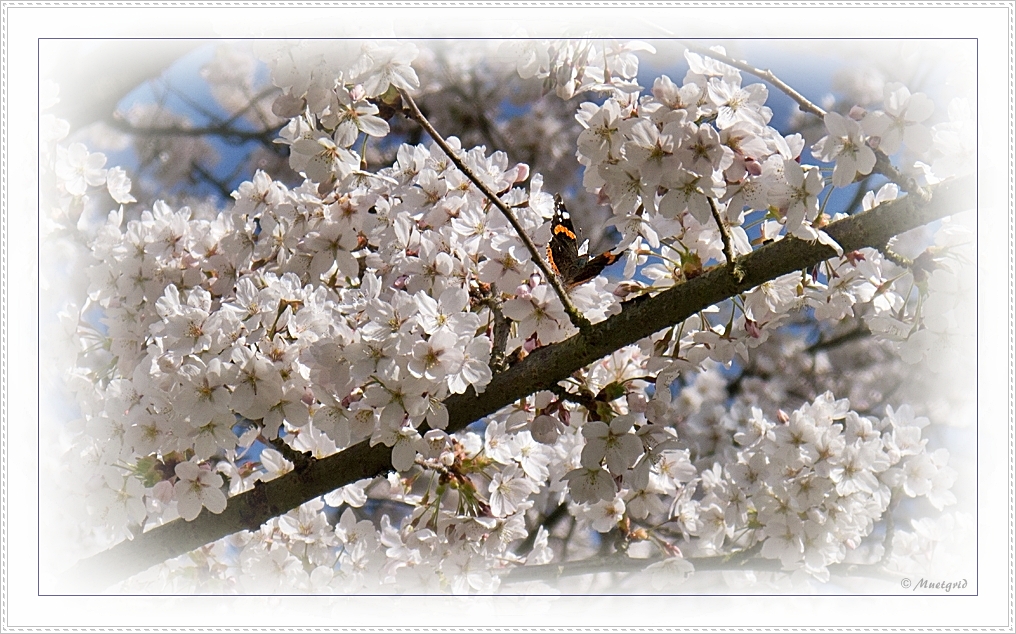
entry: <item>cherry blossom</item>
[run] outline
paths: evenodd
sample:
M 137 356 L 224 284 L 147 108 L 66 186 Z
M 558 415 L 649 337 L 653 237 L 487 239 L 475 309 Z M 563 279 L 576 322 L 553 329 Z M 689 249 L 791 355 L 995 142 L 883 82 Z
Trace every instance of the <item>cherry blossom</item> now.
M 174 496 L 177 500 L 180 516 L 187 520 L 193 520 L 204 507 L 213 513 L 221 513 L 226 507 L 226 497 L 219 488 L 223 482 L 220 476 L 192 462 L 183 462 L 176 465 L 175 472 L 179 479 L 174 488 Z
M 396 45 L 388 46 L 376 44 L 366 47 L 357 63 L 351 70 L 355 80 L 362 84 L 366 97 L 372 97 L 383 94 L 392 86 L 400 89 L 412 91 L 421 85 L 418 78 L 410 63 L 418 56 L 418 49 L 412 43 L 401 43 Z
M 835 112 L 829 112 L 824 119 L 829 134 L 818 141 L 812 149 L 818 159 L 827 162 L 835 160 L 836 164 L 833 173 L 832 181 L 834 186 L 843 187 L 853 182 L 858 174 L 865 175 L 870 173 L 875 164 L 875 154 L 865 142 L 860 124 Z
M 888 83 L 884 88 L 885 94 L 884 111 L 876 111 L 868 114 L 861 122 L 866 133 L 878 139 L 878 148 L 889 154 L 894 154 L 904 142 L 910 151 L 921 154 L 932 146 L 931 131 L 921 123 L 931 116 L 935 104 L 923 93 L 912 93 L 900 83 Z
M 384 455 L 385 467 L 324 488 L 265 522 L 130 580 L 125 588 L 157 591 L 165 581 L 215 592 L 490 592 L 520 588 L 511 579 L 532 567 L 586 565 L 602 555 L 644 564 L 644 575 L 618 581 L 626 592 L 729 580 L 708 570 L 741 555 L 772 560 L 773 579 L 820 589 L 846 565 L 911 573 L 964 516 L 923 516 L 962 503 L 962 473 L 939 431 L 954 411 L 941 386 L 969 335 L 971 285 L 963 276 L 975 243 L 959 222 L 945 221 L 870 248 L 841 248 L 830 225 L 850 213 L 891 212 L 913 184 L 876 162 L 876 150 L 931 189 L 968 170 L 957 158 L 973 152 L 971 118 L 963 100 L 937 109 L 932 97 L 886 81 L 871 98 L 814 105 L 786 126 L 767 104 L 776 84 L 750 83 L 719 48 L 684 53 L 689 70 L 680 83 L 661 75 L 645 91 L 636 81 L 645 42 L 578 40 L 486 42 L 439 54 L 425 46 L 395 40 L 259 44 L 276 90 L 248 119 L 268 122 L 281 155 L 248 173 L 222 206 L 182 196 L 151 197 L 147 179 L 116 165 L 47 119 L 42 161 L 55 235 L 75 235 L 86 289 L 64 307 L 65 381 L 81 417 L 61 429 L 70 494 L 94 540 L 144 539 L 162 524 L 221 513 L 245 492 L 311 477 L 306 466 L 341 455 Z M 548 380 L 542 371 L 601 344 L 599 327 L 666 291 L 681 292 L 725 273 L 726 294 L 657 332 Z M 761 248 L 789 237 L 828 245 L 827 260 L 745 285 L 734 281 Z M 564 248 L 581 262 L 607 250 L 623 262 L 581 282 L 547 279 L 567 233 L 551 224 L 555 191 L 568 199 L 578 232 Z M 236 81 L 251 89 L 256 59 L 222 52 L 205 69 L 219 101 L 241 107 Z M 843 188 L 870 174 L 896 181 L 858 191 L 850 210 L 824 187 Z M 424 135 L 400 113 L 417 99 L 446 144 Z M 499 410 L 462 413 L 508 384 L 513 391 Z M 96 218 L 90 234 L 77 221 L 86 211 Z M 472 84 L 480 93 L 466 99 L 454 91 Z M 111 198 L 120 209 L 90 210 Z
M 131 185 L 131 181 L 124 169 L 116 166 L 107 170 L 106 175 L 107 186 L 110 196 L 118 203 L 124 204 L 136 202 L 136 198 L 130 194 Z
M 74 143 L 65 149 L 61 147 L 58 152 L 58 156 L 54 169 L 56 176 L 62 180 L 64 187 L 68 194 L 75 196 L 83 195 L 89 186 L 97 186 L 105 183 L 107 176 L 107 170 L 103 168 L 106 162 L 106 156 L 101 153 L 90 153 L 83 143 Z
M 634 422 L 633 418 L 628 416 L 619 416 L 608 424 L 598 421 L 590 421 L 583 426 L 582 432 L 587 440 L 582 454 L 582 464 L 588 468 L 598 467 L 604 460 L 608 470 L 615 475 L 620 475 L 635 462 L 642 452 L 642 442 L 633 434 L 629 434 Z

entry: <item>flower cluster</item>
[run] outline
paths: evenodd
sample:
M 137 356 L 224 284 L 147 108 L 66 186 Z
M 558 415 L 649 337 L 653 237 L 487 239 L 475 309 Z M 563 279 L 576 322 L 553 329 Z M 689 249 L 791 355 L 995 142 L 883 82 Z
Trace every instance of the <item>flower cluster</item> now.
M 882 375 L 836 384 L 818 355 L 792 357 L 810 372 L 805 396 L 774 368 L 787 348 L 803 349 L 802 318 L 820 326 L 857 321 L 895 355 L 882 366 L 897 375 L 951 342 L 966 316 L 961 267 L 967 238 L 950 223 L 935 238 L 904 236 L 886 248 L 844 252 L 822 229 L 831 219 L 818 200 L 827 187 L 844 187 L 875 169 L 876 152 L 913 154 L 905 172 L 923 172 L 925 185 L 961 172 L 952 157 L 966 151 L 962 107 L 950 107 L 951 121 L 926 128 L 931 100 L 894 84 L 885 87 L 884 110 L 824 117 L 825 132 L 810 151 L 833 169 L 802 163 L 805 139 L 773 128 L 764 85 L 744 84 L 740 71 L 703 53 L 686 52 L 689 69 L 681 85 L 662 75 L 645 96 L 635 82 L 642 43 L 516 42 L 498 48 L 523 78 L 543 80 L 564 100 L 593 91 L 606 99 L 577 106 L 577 152 L 586 191 L 610 206 L 626 283 L 604 274 L 569 290 L 570 303 L 594 325 L 619 312 L 628 295 L 657 293 L 785 235 L 829 244 L 839 254 L 819 267 L 773 279 L 615 353 L 546 391 L 538 391 L 463 431 L 448 433 L 447 397 L 483 393 L 495 375 L 538 348 L 565 340 L 579 331 L 537 264 L 552 238 L 553 197 L 525 163 L 448 138 L 461 170 L 437 143 L 398 143 L 391 163 L 371 168 L 365 147 L 390 143 L 401 103 L 422 87 L 413 43 L 262 43 L 277 88 L 272 112 L 286 120 L 277 138 L 302 182 L 293 186 L 260 170 L 233 192 L 232 206 L 136 204 L 127 174 L 81 144 L 60 145 L 67 127 L 47 119 L 48 156 L 59 225 L 71 228 L 100 187 L 118 204 L 88 239 L 88 296 L 66 314 L 77 356 L 70 378 L 84 422 L 66 440 L 79 501 L 112 541 L 174 519 L 221 513 L 230 497 L 291 471 L 299 460 L 324 457 L 360 442 L 389 447 L 395 473 L 351 484 L 149 573 L 134 583 L 175 585 L 185 569 L 202 590 L 359 592 L 386 588 L 491 592 L 520 568 L 597 553 L 607 539 L 633 556 L 668 558 L 654 574 L 692 571 L 692 558 L 753 552 L 823 581 L 834 563 L 878 563 L 886 547 L 871 540 L 895 502 L 924 497 L 938 509 L 953 501 L 946 453 L 927 450 L 921 429 L 929 424 L 906 405 L 879 416 L 851 411 Z M 533 253 L 472 177 L 497 196 L 538 249 Z M 899 197 L 900 186 L 892 183 L 863 198 L 866 210 Z M 227 57 L 214 59 L 206 75 L 216 82 L 231 82 Z M 825 389 L 858 390 L 839 402 Z
M 612 92 L 617 91 L 638 92 L 639 88 L 634 81 L 637 74 L 639 61 L 636 52 L 655 53 L 655 48 L 647 43 L 639 41 L 606 41 L 581 39 L 552 41 L 542 40 L 519 40 L 503 43 L 499 51 L 517 70 L 520 77 L 543 79 L 545 88 L 552 89 L 561 99 L 568 99 L 585 92 Z
M 881 543 L 863 552 L 867 560 L 853 555 L 894 500 L 924 496 L 938 509 L 956 501 L 949 491 L 957 475 L 946 463 L 946 452 L 925 453 L 920 431 L 929 421 L 914 417 L 908 406 L 896 412 L 890 407 L 882 421 L 861 416 L 849 410 L 848 401 L 835 401 L 827 394 L 787 416 L 785 422 L 768 422 L 758 409 L 753 409 L 744 430 L 734 436 L 740 446 L 736 461 L 702 478 L 705 495 L 700 502 L 700 513 L 716 519 L 709 546 L 720 553 L 724 537 L 738 541 L 745 549 L 761 542 L 760 556 L 780 560 L 784 570 L 800 570 L 821 579 L 829 579 L 828 566 L 840 562 L 874 563 L 885 553 Z M 730 529 L 748 525 L 754 529 L 736 534 Z
M 769 211 L 786 234 L 836 245 L 815 225 L 819 215 L 818 195 L 825 185 L 817 167 L 800 165 L 804 142 L 800 135 L 784 136 L 768 125 L 773 114 L 765 104 L 769 92 L 762 83 L 743 86 L 739 70 L 690 51 L 685 54 L 690 68 L 680 86 L 664 75 L 654 82 L 651 95 L 639 98 L 638 92 L 617 90 L 601 105 L 583 103 L 576 117 L 585 129 L 578 139 L 578 159 L 585 167 L 583 185 L 601 192 L 613 208 L 613 223 L 624 236 L 623 244 L 641 244 L 644 239 L 655 250 L 661 242 L 690 249 L 704 261 L 720 253 L 720 229 L 730 234 L 734 255 L 748 253 L 752 249 L 743 226 L 746 212 Z M 713 235 L 700 236 L 703 228 Z M 697 249 L 696 241 L 707 243 Z

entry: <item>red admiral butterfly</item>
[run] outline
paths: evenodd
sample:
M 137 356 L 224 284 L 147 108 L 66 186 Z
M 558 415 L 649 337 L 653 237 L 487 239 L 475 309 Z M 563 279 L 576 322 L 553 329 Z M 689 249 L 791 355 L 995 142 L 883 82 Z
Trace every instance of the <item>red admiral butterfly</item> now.
M 548 259 L 554 271 L 564 282 L 568 288 L 573 288 L 591 280 L 600 274 L 605 267 L 615 262 L 619 256 L 608 251 L 591 258 L 587 255 L 578 255 L 578 240 L 568 212 L 560 196 L 555 194 L 555 211 L 552 222 L 552 237 L 547 249 Z

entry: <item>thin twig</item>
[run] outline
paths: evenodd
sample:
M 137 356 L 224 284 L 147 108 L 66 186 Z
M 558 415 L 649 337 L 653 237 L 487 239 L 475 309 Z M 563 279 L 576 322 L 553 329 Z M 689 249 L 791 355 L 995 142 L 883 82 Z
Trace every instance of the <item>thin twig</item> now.
M 891 560 L 894 545 L 895 527 L 895 519 L 894 515 L 900 500 L 898 495 L 892 495 L 889 506 L 885 515 L 886 519 L 886 523 L 885 536 L 883 541 L 884 549 L 884 553 L 880 562 L 883 566 L 887 566 Z
M 862 324 L 855 328 L 826 340 L 821 340 L 811 345 L 805 349 L 805 353 L 812 353 L 831 348 L 836 347 L 840 345 L 871 336 L 870 330 Z
M 539 531 L 539 527 L 544 527 L 549 531 L 559 520 L 567 514 L 567 503 L 561 503 L 545 516 L 531 529 L 525 539 L 514 551 L 521 555 L 528 555 L 534 546 Z
M 895 252 L 892 248 L 895 239 L 889 239 L 883 247 L 877 249 L 886 259 L 900 267 L 906 269 L 911 269 L 914 265 L 914 261 Z
M 574 393 L 569 391 L 559 384 L 556 384 L 547 389 L 555 394 L 561 400 L 571 402 L 584 407 L 591 413 L 595 411 L 596 407 L 595 397 L 588 393 Z
M 857 182 L 858 186 L 853 197 L 849 203 L 841 208 L 848 214 L 853 214 L 855 209 L 860 205 L 862 205 L 864 195 L 868 192 L 868 184 L 871 179 L 872 174 L 864 175 L 864 178 Z
M 743 273 L 736 264 L 729 232 L 721 217 L 716 201 L 712 197 L 707 197 L 713 218 L 721 235 L 721 239 L 723 244 L 723 252 L 727 263 L 728 269 L 739 283 L 743 277 Z
M 160 126 L 138 126 L 120 118 L 110 118 L 106 120 L 108 124 L 122 132 L 138 136 L 194 137 L 203 136 L 215 136 L 237 143 L 242 143 L 253 140 L 268 144 L 275 133 L 275 129 L 266 129 L 258 131 L 249 131 L 239 130 L 227 125 L 216 125 L 188 128 L 181 127 L 176 125 Z
M 795 101 L 803 111 L 822 118 L 826 116 L 827 112 L 809 100 L 780 79 L 768 69 L 759 69 L 745 62 L 734 59 L 724 54 L 685 41 L 683 45 L 690 50 L 702 55 L 712 58 L 756 76 L 771 84 Z M 876 164 L 873 171 L 884 176 L 907 192 L 912 192 L 919 196 L 924 203 L 930 199 L 929 193 L 912 178 L 905 176 L 892 164 L 890 159 L 882 150 L 874 149 Z
M 528 250 L 544 277 L 557 294 L 573 325 L 583 332 L 587 332 L 592 325 L 573 305 L 559 278 L 554 274 L 540 254 L 538 249 L 514 215 L 504 202 L 466 166 L 444 139 L 433 127 L 419 109 L 412 97 L 403 90 L 399 90 L 403 103 L 407 106 L 410 116 L 421 125 L 461 172 L 497 207 L 510 223 Z
M 221 197 L 227 200 L 231 200 L 231 194 L 233 190 L 229 188 L 220 181 L 200 164 L 195 162 L 190 165 L 193 173 L 202 180 L 208 183 L 217 189 Z
M 506 369 L 508 362 L 505 352 L 508 337 L 511 329 L 510 320 L 502 313 L 500 300 L 496 298 L 491 298 L 489 304 L 493 322 L 492 329 L 492 351 L 489 366 L 494 374 Z
M 222 122 L 225 125 L 231 125 L 245 115 L 249 110 L 254 110 L 262 124 L 268 127 L 270 122 L 266 121 L 261 110 L 258 106 L 263 100 L 275 93 L 281 93 L 280 89 L 274 86 L 270 86 L 263 89 L 257 94 L 248 98 L 247 104 Z
M 890 158 L 880 149 L 874 149 L 876 162 L 872 172 L 881 174 L 898 186 L 904 191 L 917 195 L 923 203 L 931 199 L 928 191 L 920 186 L 913 178 L 906 175 L 899 171 L 891 162 Z
M 822 118 L 826 116 L 826 111 L 809 100 L 777 77 L 769 70 L 765 70 L 754 67 L 742 61 L 736 60 L 724 54 L 687 42 L 681 42 L 685 47 L 701 55 L 707 56 L 754 75 L 771 84 L 794 100 L 804 111 Z

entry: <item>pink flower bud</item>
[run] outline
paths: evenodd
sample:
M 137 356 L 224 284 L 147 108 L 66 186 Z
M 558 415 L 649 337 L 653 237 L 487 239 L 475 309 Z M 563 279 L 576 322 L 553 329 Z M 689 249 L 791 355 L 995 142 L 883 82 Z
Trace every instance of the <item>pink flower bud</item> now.
M 759 338 L 761 335 L 761 330 L 758 323 L 749 319 L 745 319 L 745 328 L 746 330 L 752 338 Z
M 173 484 L 166 480 L 164 480 L 155 484 L 152 491 L 152 497 L 167 505 L 173 498 L 173 493 L 174 489 Z
M 638 414 L 645 412 L 649 401 L 643 393 L 629 392 L 626 396 L 629 412 Z

